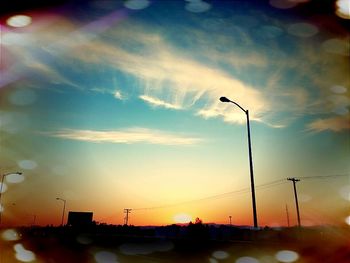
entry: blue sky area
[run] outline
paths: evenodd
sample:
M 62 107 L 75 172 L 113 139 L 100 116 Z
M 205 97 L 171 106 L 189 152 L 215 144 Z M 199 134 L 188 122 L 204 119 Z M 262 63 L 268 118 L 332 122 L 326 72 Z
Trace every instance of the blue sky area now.
M 134 224 L 171 224 L 175 215 L 185 213 L 194 218 L 198 216 L 205 222 L 226 223 L 228 215 L 235 214 L 235 224 L 251 224 L 250 184 L 245 113 L 233 104 L 220 102 L 219 97 L 226 96 L 250 112 L 255 180 L 257 186 L 268 185 L 257 192 L 258 221 L 265 225 L 286 225 L 285 206 L 289 206 L 295 224 L 293 187 L 286 177 L 312 177 L 298 183 L 300 194 L 303 224 L 343 224 L 348 215 L 349 171 L 349 93 L 350 85 L 348 15 L 336 1 L 331 7 L 335 10 L 324 10 L 322 5 L 311 1 L 164 1 L 131 0 L 127 1 L 72 1 L 56 8 L 22 11 L 23 17 L 5 16 L 1 25 L 2 53 L 0 91 L 1 145 L 1 173 L 22 170 L 25 180 L 19 184 L 6 183 L 3 206 L 5 220 L 24 224 L 27 214 L 37 214 L 39 223 L 59 224 L 60 204 L 54 198 L 59 197 L 66 199 L 70 210 L 94 211 L 94 219 L 101 222 L 123 223 L 123 208 L 164 208 L 135 210 L 132 216 Z M 5 209 L 10 202 L 18 204 L 11 211 Z M 184 204 L 179 203 L 205 198 L 210 199 Z M 248 188 L 242 195 L 235 192 Z

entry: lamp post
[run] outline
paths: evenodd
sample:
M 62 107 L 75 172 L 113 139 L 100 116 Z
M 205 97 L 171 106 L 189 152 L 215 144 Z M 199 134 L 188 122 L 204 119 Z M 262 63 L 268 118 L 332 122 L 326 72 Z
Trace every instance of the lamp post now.
M 59 198 L 57 196 L 56 200 L 62 201 L 64 205 L 63 204 L 63 209 L 61 222 L 61 226 L 63 226 L 64 218 L 65 213 L 66 201 L 65 199 Z
M 2 213 L 3 211 L 2 212 L 3 207 L 1 201 L 2 194 L 4 182 L 5 177 L 9 175 L 15 174 L 16 175 L 20 175 L 23 173 L 19 172 L 13 172 L 15 173 L 10 172 L 12 173 L 7 173 L 2 175 L 0 190 L 0 226 L 1 224 Z
M 254 227 L 257 228 L 258 228 L 257 214 L 256 208 L 255 191 L 254 180 L 253 169 L 252 152 L 251 147 L 250 128 L 249 115 L 249 111 L 243 108 L 237 103 L 228 99 L 229 98 L 224 97 L 220 97 L 220 101 L 223 102 L 227 102 L 232 103 L 239 107 L 246 115 L 247 121 L 247 125 L 248 143 L 249 157 L 250 171 L 251 187 L 252 199 L 253 217 Z

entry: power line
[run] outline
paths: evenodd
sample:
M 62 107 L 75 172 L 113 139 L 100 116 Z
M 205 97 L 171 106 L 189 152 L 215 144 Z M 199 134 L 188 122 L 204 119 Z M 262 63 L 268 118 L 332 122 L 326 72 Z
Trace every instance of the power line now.
M 233 195 L 243 194 L 248 193 L 250 192 L 250 188 L 245 188 L 237 190 L 228 192 L 205 197 L 203 198 L 195 199 L 187 201 L 159 206 L 152 207 L 136 208 L 132 209 L 135 210 L 148 210 L 161 209 L 171 207 L 179 206 L 187 204 L 199 202 L 219 199 L 229 197 Z M 255 187 L 258 190 L 263 190 L 272 187 L 278 186 L 286 183 L 285 179 L 278 179 L 280 180 L 276 180 L 259 185 Z M 349 174 L 337 174 L 333 175 L 313 176 L 309 176 L 294 178 L 299 180 L 301 179 L 303 180 L 310 179 L 328 179 L 332 178 L 339 177 L 349 176 Z
M 238 190 L 224 193 L 206 197 L 198 199 L 195 199 L 187 201 L 171 204 L 160 206 L 152 207 L 140 208 L 132 209 L 135 210 L 150 210 L 166 208 L 171 207 L 178 206 L 186 204 L 204 201 L 211 200 L 219 199 L 231 196 L 235 194 L 243 194 L 248 193 L 250 192 L 250 188 L 245 188 Z M 259 190 L 264 189 L 275 186 L 285 183 L 285 179 L 280 179 L 278 180 L 272 181 L 255 187 Z
M 304 179 L 302 180 L 307 179 L 328 179 L 338 177 L 346 177 L 344 176 L 350 177 L 350 175 L 348 174 L 336 174 L 332 175 L 326 175 L 316 176 L 312 176 L 298 177 L 298 179 Z

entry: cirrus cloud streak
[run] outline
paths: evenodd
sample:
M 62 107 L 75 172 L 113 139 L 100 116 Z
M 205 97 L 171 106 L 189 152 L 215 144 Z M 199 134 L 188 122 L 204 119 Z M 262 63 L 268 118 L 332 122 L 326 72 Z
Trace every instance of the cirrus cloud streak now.
M 310 131 L 316 132 L 329 131 L 338 132 L 350 129 L 350 122 L 349 118 L 338 116 L 334 117 L 322 119 L 318 119 L 312 122 L 307 125 L 307 130 Z
M 174 146 L 179 145 L 192 145 L 197 144 L 203 140 L 195 137 L 184 136 L 186 135 L 180 135 L 162 131 L 136 127 L 138 128 L 134 128 L 115 130 L 83 130 L 67 129 L 63 129 L 56 131 L 41 132 L 41 134 L 57 138 L 75 140 L 96 143 L 106 143 L 129 144 L 142 143 Z

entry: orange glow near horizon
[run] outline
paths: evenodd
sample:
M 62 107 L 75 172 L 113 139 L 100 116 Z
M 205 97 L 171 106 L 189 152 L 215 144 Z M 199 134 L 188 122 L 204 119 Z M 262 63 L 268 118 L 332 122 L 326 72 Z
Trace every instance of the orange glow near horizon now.
M 192 216 L 189 215 L 184 213 L 179 213 L 181 214 L 176 214 L 173 218 L 174 222 L 177 223 L 182 224 L 191 222 L 193 219 L 192 220 Z

